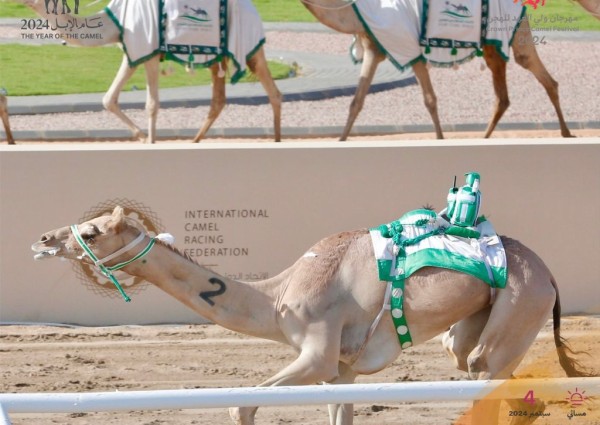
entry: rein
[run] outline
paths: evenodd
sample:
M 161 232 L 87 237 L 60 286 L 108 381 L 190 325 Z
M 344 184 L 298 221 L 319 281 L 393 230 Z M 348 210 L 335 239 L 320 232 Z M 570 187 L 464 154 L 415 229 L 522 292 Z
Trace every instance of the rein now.
M 118 250 L 102 259 L 98 259 L 82 238 L 78 230 L 77 225 L 71 225 L 70 228 L 77 242 L 84 251 L 82 257 L 86 255 L 92 260 L 94 265 L 99 269 L 101 273 L 113 283 L 126 302 L 130 302 L 131 298 L 127 295 L 118 281 L 112 272 L 122 268 L 134 262 L 148 254 L 153 247 L 156 241 L 156 238 L 151 238 L 147 246 L 140 252 L 131 259 L 112 266 L 106 266 L 103 264 L 123 254 L 136 246 L 143 241 L 146 236 L 143 232 L 131 242 Z

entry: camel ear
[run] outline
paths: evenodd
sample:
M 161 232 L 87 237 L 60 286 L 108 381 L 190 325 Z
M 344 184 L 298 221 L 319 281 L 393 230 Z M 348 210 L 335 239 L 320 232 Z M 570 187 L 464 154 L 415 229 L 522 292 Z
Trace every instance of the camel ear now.
M 125 227 L 125 214 L 123 208 L 119 206 L 116 206 L 113 211 L 111 215 L 112 219 L 111 220 L 111 226 L 114 230 L 116 233 L 120 233 Z

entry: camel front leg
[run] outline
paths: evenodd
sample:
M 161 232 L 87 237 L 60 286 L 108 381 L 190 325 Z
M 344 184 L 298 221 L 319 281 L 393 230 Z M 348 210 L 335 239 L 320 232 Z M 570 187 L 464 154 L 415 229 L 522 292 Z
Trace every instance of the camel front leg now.
M 116 115 L 132 132 L 134 137 L 144 142 L 145 137 L 144 133 L 123 113 L 118 104 L 119 95 L 124 85 L 134 73 L 136 68 L 130 68 L 126 55 L 123 55 L 123 60 L 115 78 L 103 98 L 103 106 L 110 112 Z
M 323 317 L 322 321 L 308 326 L 300 354 L 294 361 L 272 377 L 263 382 L 258 386 L 289 386 L 314 384 L 318 382 L 332 382 L 340 377 L 339 364 L 339 358 L 341 339 L 341 324 L 333 317 Z M 230 415 L 236 425 L 253 425 L 257 407 L 230 408 Z M 338 425 L 351 425 L 343 422 Z
M 330 425 L 353 425 L 354 409 L 354 404 L 330 404 L 328 407 L 330 421 Z M 352 370 L 348 365 L 340 362 L 338 368 L 339 372 L 339 376 L 327 384 L 353 384 L 358 374 Z
M 381 53 L 377 47 L 370 39 L 361 37 L 361 41 L 363 44 L 364 52 L 363 61 L 361 69 L 359 81 L 355 95 L 351 103 L 349 113 L 345 127 L 339 141 L 346 141 L 349 135 L 355 121 L 363 107 L 366 95 L 367 95 L 379 63 L 385 59 L 385 56 Z
M 218 73 L 220 69 L 226 70 L 227 64 L 224 59 L 222 63 L 221 61 L 222 69 L 219 63 L 214 64 L 210 67 L 212 82 L 212 97 L 209 112 L 201 128 L 193 140 L 193 143 L 197 143 L 204 138 L 206 134 L 225 106 L 226 102 L 225 85 L 225 72 L 221 78 Z
M 432 118 L 437 138 L 440 139 L 444 139 L 437 110 L 437 100 L 425 62 L 417 61 L 412 67 L 416 77 L 422 90 L 425 105 L 429 112 Z
M 535 47 L 527 17 L 524 16 L 512 45 L 515 60 L 519 65 L 533 73 L 536 78 L 542 85 L 546 91 L 556 111 L 561 131 L 562 137 L 575 137 L 571 133 L 564 119 L 559 99 L 558 84 L 552 77 L 546 69 L 538 55 Z
M 258 78 L 266 92 L 273 110 L 274 126 L 274 132 L 275 142 L 281 142 L 281 116 L 282 96 L 275 83 L 268 68 L 267 62 L 263 48 L 260 48 L 252 57 L 248 62 L 248 66 L 250 69 Z
M 148 132 L 147 143 L 155 143 L 156 139 L 156 126 L 159 107 L 159 62 L 160 58 L 158 55 L 145 62 L 145 65 L 147 85 L 147 91 L 146 110 L 148 114 Z

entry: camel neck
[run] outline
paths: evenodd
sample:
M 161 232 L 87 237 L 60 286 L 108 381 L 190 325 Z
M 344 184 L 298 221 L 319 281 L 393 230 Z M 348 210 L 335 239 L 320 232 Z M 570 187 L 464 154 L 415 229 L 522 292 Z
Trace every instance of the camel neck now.
M 276 304 L 280 289 L 280 279 L 276 278 L 255 282 L 239 282 L 220 275 L 193 262 L 174 250 L 158 242 L 151 252 L 143 259 L 125 267 L 123 271 L 142 278 L 153 284 L 180 301 L 205 318 L 228 329 L 249 335 L 279 341 L 284 341 L 276 321 Z

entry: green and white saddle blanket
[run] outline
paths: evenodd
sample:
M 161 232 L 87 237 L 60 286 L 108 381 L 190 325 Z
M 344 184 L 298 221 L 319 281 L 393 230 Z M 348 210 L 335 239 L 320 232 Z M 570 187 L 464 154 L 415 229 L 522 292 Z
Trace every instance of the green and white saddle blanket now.
M 164 0 L 164 11 L 167 18 L 164 39 L 164 44 L 167 58 L 183 64 L 192 65 L 198 63 L 204 63 L 209 64 L 222 57 L 227 52 L 227 26 L 227 0 L 188 0 L 184 2 L 179 0 Z
M 130 66 L 136 66 L 158 54 L 164 53 L 166 58 L 193 67 L 206 67 L 227 57 L 232 61 L 231 83 L 235 83 L 245 74 L 247 61 L 265 42 L 264 29 L 259 14 L 250 0 L 112 0 L 104 10 L 119 29 L 121 42 Z
M 463 63 L 482 53 L 480 48 L 485 45 L 493 45 L 506 61 L 509 57 L 509 49 L 515 33 L 526 10 L 521 4 L 508 0 L 457 0 L 449 1 L 415 0 L 357 0 L 353 5 L 354 10 L 368 33 L 375 39 L 378 46 L 392 63 L 401 71 L 418 61 L 427 61 L 436 67 L 447 67 Z M 361 61 L 361 52 L 353 52 L 353 60 Z
M 403 311 L 404 281 L 421 268 L 430 266 L 455 270 L 472 275 L 488 284 L 493 288 L 505 288 L 507 277 L 506 255 L 500 238 L 496 233 L 491 223 L 481 216 L 474 228 L 464 228 L 451 225 L 443 216 L 427 209 L 419 209 L 407 213 L 396 221 L 370 229 L 371 237 L 380 280 L 392 283 L 389 306 L 402 349 L 412 346 L 412 341 Z

